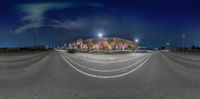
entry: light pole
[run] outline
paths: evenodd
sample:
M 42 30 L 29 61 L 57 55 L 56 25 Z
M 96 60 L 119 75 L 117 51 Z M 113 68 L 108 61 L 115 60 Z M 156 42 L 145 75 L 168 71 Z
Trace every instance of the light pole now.
M 170 48 L 170 42 L 167 42 L 166 45 L 166 49 L 169 50 Z
M 134 40 L 138 47 L 139 39 L 137 38 Z
M 37 43 L 37 38 L 35 36 L 33 37 L 34 47 L 36 47 Z
M 185 43 L 184 45 L 185 41 L 185 37 L 186 38 L 185 34 L 182 34 L 182 49 L 183 53 L 185 49 Z
M 101 39 L 103 37 L 103 33 L 98 33 L 98 37 Z M 100 45 L 100 40 L 99 42 L 99 49 L 98 49 L 100 53 L 101 46 Z
M 49 46 L 49 50 L 51 47 L 51 41 L 48 41 Z

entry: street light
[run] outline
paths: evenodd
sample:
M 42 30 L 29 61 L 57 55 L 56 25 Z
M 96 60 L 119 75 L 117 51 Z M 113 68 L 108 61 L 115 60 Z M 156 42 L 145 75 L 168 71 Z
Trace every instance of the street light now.
M 170 46 L 170 43 L 168 42 L 165 44 L 168 46 Z
M 101 34 L 100 32 L 98 35 L 99 38 L 102 38 L 103 36 L 102 32 Z
M 186 37 L 185 34 L 182 34 L 182 45 L 183 49 L 182 47 L 183 53 L 184 51 L 185 43 L 184 45 L 185 41 L 184 41 Z
M 101 38 L 103 37 L 103 33 L 98 33 L 98 37 Z M 99 49 L 98 47 L 99 52 L 101 48 L 100 40 L 98 43 Z
M 135 42 L 138 43 L 139 41 L 139 39 L 135 39 Z
M 138 48 L 139 39 L 137 37 L 134 41 L 137 46 L 137 50 Z

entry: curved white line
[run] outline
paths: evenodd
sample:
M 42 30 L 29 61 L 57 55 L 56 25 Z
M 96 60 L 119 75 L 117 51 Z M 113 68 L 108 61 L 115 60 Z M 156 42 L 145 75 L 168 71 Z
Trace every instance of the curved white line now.
M 145 58 L 146 60 L 148 56 L 139 61 L 138 61 L 135 63 L 128 66 L 125 66 L 122 68 L 110 70 L 101 70 L 88 67 L 82 65 L 70 59 L 66 56 L 63 56 L 68 59 L 68 61 L 73 63 L 83 68 L 94 71 L 101 72 L 114 72 L 126 69 L 130 68 L 135 65 L 145 60 Z
M 151 56 L 148 58 L 142 63 L 137 67 L 130 71 L 122 74 L 110 76 L 104 76 L 91 74 L 84 72 L 83 71 L 79 69 L 74 66 L 69 62 L 61 55 L 59 54 L 64 61 L 77 71 L 83 74 L 91 77 L 100 78 L 108 79 L 111 78 L 116 78 L 124 76 L 129 74 L 135 71 L 141 67 L 149 60 Z
M 81 58 L 79 58 L 76 56 L 68 55 L 70 56 L 81 60 L 93 63 L 117 63 L 126 62 L 133 59 L 139 58 L 141 56 L 139 56 L 135 58 L 130 58 L 116 61 L 108 62 L 100 62 L 88 60 L 85 60 Z M 142 56 L 143 56 L 143 55 L 142 54 Z

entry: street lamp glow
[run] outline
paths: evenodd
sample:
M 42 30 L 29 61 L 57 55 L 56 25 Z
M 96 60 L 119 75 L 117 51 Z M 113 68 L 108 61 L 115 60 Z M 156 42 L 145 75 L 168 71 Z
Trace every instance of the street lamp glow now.
M 100 38 L 104 35 L 101 33 L 99 33 L 98 36 Z
M 139 41 L 139 39 L 135 39 L 135 42 L 138 43 Z

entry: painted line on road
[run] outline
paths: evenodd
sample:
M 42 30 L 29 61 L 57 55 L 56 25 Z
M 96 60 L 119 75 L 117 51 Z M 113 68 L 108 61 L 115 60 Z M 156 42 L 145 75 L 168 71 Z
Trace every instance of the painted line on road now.
M 108 62 L 101 62 L 88 60 L 85 60 L 81 58 L 79 58 L 76 56 L 68 55 L 70 56 L 81 60 L 93 63 L 117 63 L 126 62 L 133 59 L 139 58 L 139 57 L 143 56 L 143 55 L 132 58 L 124 59 L 116 61 Z
M 83 68 L 94 71 L 101 72 L 114 72 L 126 69 L 130 68 L 135 65 L 143 61 L 148 58 L 148 56 L 139 61 L 138 61 L 135 63 L 127 66 L 123 66 L 123 68 L 116 69 L 110 70 L 103 70 L 95 69 L 90 67 L 84 66 L 72 60 L 66 56 L 63 56 L 68 59 L 68 61 L 73 63 Z
M 125 76 L 137 70 L 145 64 L 151 57 L 150 55 L 143 63 L 142 63 L 137 67 L 130 71 L 122 74 L 117 75 L 107 76 L 96 75 L 88 73 L 85 72 L 79 69 L 74 66 L 66 59 L 60 54 L 59 54 L 62 59 L 69 65 L 74 69 L 79 72 L 83 74 L 91 77 L 100 78 L 108 79 L 112 78 L 116 78 Z
M 200 71 L 196 69 L 189 69 L 183 66 L 181 66 L 181 64 L 176 61 L 180 61 L 184 63 L 185 62 L 187 61 L 184 60 L 170 55 L 163 55 L 172 61 L 174 63 L 180 68 L 183 70 L 193 72 L 199 73 Z M 191 61 L 190 63 L 186 62 L 189 64 L 191 64 Z M 196 63 L 195 65 L 197 65 Z M 199 65 L 198 64 L 198 66 L 199 66 Z
M 175 55 L 176 54 L 169 53 L 168 55 L 178 58 L 184 60 L 191 61 L 195 61 L 199 62 L 200 61 L 199 58 L 193 58 L 193 59 L 186 57 L 188 58 L 185 58 L 181 56 Z

